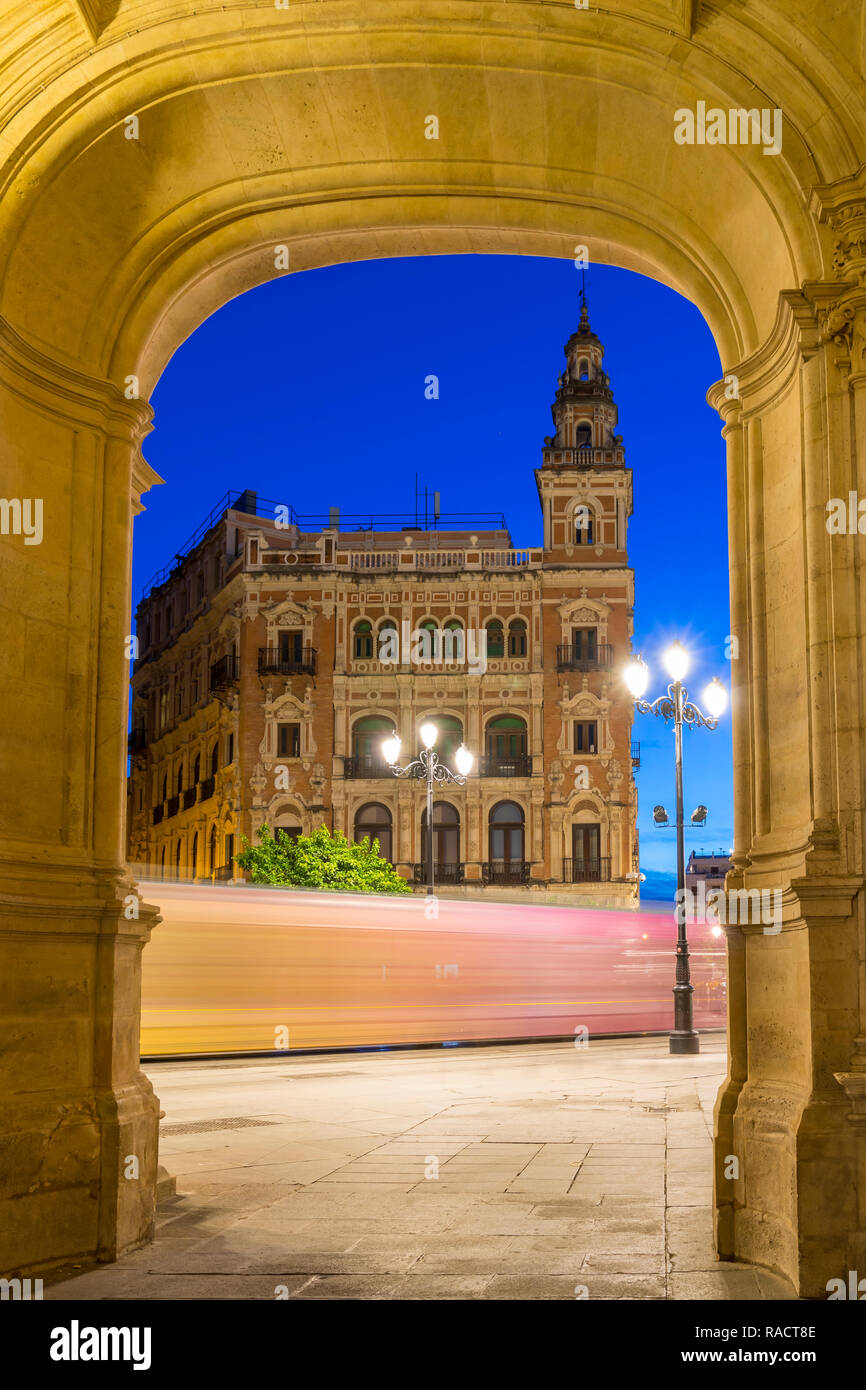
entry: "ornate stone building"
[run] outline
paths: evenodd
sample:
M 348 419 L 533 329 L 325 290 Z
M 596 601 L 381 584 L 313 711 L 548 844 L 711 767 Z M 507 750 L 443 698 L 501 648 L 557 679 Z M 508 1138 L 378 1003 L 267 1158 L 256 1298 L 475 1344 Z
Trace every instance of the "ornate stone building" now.
M 378 836 L 382 853 L 415 883 L 426 882 L 425 801 L 417 781 L 396 779 L 380 753 L 383 739 L 396 729 L 405 759 L 416 755 L 420 723 L 431 718 L 439 728 L 438 750 L 447 762 L 462 741 L 477 757 L 467 784 L 438 788 L 432 823 L 437 882 L 449 892 L 538 892 L 629 907 L 637 903 L 637 846 L 631 701 L 618 680 L 632 633 L 633 577 L 626 558 L 632 488 L 601 348 L 584 307 L 578 331 L 569 339 L 537 481 L 543 520 L 542 546 L 516 550 L 506 529 L 341 530 L 338 517 L 310 531 L 288 506 L 261 503 L 250 491 L 225 501 L 200 529 L 183 559 L 152 588 L 136 613 L 140 652 L 133 679 L 129 837 L 129 859 L 160 873 L 189 877 L 229 877 L 242 834 L 250 838 L 263 822 L 306 834 L 323 823 L 352 837 Z

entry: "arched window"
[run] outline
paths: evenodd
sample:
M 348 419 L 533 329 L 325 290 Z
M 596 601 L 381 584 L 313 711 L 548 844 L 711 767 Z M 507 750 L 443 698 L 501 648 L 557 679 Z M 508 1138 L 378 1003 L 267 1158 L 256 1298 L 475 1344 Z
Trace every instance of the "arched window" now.
M 462 623 L 457 619 L 450 619 L 444 625 L 442 644 L 443 648 L 442 653 L 444 660 L 464 661 L 465 657 L 465 635 Z
M 381 661 L 393 664 L 399 664 L 401 658 L 399 636 L 396 623 L 391 619 L 384 619 L 379 626 L 377 636 L 377 657 Z
M 195 787 L 200 780 L 201 760 L 200 754 L 197 754 L 194 763 L 194 772 L 192 786 Z
M 489 858 L 494 879 L 499 875 L 507 881 L 514 878 L 524 864 L 524 813 L 519 805 L 511 801 L 499 802 L 491 811 L 489 818 Z
M 504 631 L 502 620 L 494 619 L 488 622 L 486 629 L 487 635 L 487 657 L 503 657 L 505 653 Z
M 449 803 L 435 802 L 433 808 L 433 846 L 434 876 L 440 881 L 457 880 L 460 857 L 460 816 L 456 808 Z M 425 806 L 422 816 L 422 850 L 423 868 L 428 867 L 429 841 L 427 829 L 427 813 Z
M 353 635 L 353 654 L 356 659 L 370 659 L 373 655 L 373 645 L 372 624 L 366 620 L 362 620 L 355 624 Z
M 435 713 L 420 719 L 421 724 L 428 722 L 432 723 L 436 726 L 438 733 L 435 749 L 440 759 L 453 769 L 455 769 L 454 755 L 463 742 L 463 726 L 461 721 L 457 716 Z
M 167 800 L 167 775 L 164 775 L 162 781 L 162 790 L 161 801 L 164 802 Z
M 435 659 L 439 652 L 440 636 L 438 626 L 434 619 L 427 619 L 419 624 L 418 632 L 422 635 L 420 641 L 416 639 L 413 643 L 413 655 L 415 660 L 422 661 L 429 661 Z
M 163 844 L 161 852 L 161 871 L 163 878 L 165 873 L 166 859 L 166 846 Z
M 209 837 L 209 865 L 208 872 L 213 874 L 217 866 L 216 860 L 217 854 L 217 833 L 216 826 L 212 824 Z
M 191 851 L 190 871 L 193 879 L 197 878 L 198 868 L 198 833 L 196 832 L 193 837 Z
M 580 380 L 584 381 L 588 380 L 589 367 L 589 363 L 587 359 L 584 358 L 580 360 L 578 368 L 578 375 Z
M 176 787 L 176 793 L 179 797 L 183 790 L 183 765 L 181 764 L 178 768 L 177 772 Z
M 525 620 L 520 619 L 513 619 L 509 625 L 508 644 L 509 657 L 524 657 L 527 652 L 527 632 Z
M 211 777 L 215 777 L 218 770 L 219 750 L 219 744 L 218 740 L 214 744 L 211 751 L 210 768 L 210 773 Z
M 502 715 L 490 720 L 486 730 L 486 751 L 490 775 L 526 775 L 525 768 L 527 756 L 527 730 L 525 720 L 517 716 Z
M 577 449 L 586 448 L 592 447 L 592 425 L 584 421 L 577 426 L 575 440 Z
M 180 839 L 178 839 L 175 856 L 175 866 L 178 876 L 180 872 L 182 852 L 182 843 Z
M 392 818 L 390 810 L 380 803 L 367 803 L 357 810 L 354 821 L 354 839 L 357 844 L 368 838 L 371 845 L 378 839 L 380 857 L 392 863 Z
M 375 775 L 384 772 L 387 768 L 382 751 L 382 743 L 395 732 L 394 721 L 389 716 L 364 716 L 355 722 L 352 731 L 352 749 L 356 776 Z
M 574 517 L 575 527 L 574 540 L 577 545 L 589 545 L 594 543 L 594 518 L 591 509 L 584 504 L 580 504 L 575 510 Z

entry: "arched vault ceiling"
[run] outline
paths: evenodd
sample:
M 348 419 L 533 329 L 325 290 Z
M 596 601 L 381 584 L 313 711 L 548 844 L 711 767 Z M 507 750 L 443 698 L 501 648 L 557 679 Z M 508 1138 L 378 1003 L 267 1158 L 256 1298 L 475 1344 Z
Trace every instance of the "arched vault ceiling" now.
M 571 4 L 321 0 L 279 11 L 272 4 L 161 3 L 157 0 L 32 0 L 5 5 L 0 38 L 7 65 L 0 95 L 2 180 L 0 211 L 0 314 L 29 344 L 94 375 L 139 373 L 147 390 L 181 340 L 221 302 L 274 274 L 274 244 L 289 244 L 292 269 L 380 255 L 486 250 L 568 256 L 583 242 L 593 257 L 653 273 L 693 299 L 708 319 L 726 363 L 752 353 L 774 325 L 780 290 L 827 274 L 828 243 L 807 212 L 809 189 L 854 172 L 865 150 L 860 4 L 817 7 L 796 0 L 759 4 L 750 0 L 622 2 L 583 12 Z M 712 106 L 781 107 L 785 125 L 782 155 L 768 156 L 757 146 L 677 146 L 673 112 L 700 101 Z M 123 121 L 132 113 L 140 119 L 139 139 L 125 139 Z M 439 140 L 424 139 L 427 115 L 439 118 Z

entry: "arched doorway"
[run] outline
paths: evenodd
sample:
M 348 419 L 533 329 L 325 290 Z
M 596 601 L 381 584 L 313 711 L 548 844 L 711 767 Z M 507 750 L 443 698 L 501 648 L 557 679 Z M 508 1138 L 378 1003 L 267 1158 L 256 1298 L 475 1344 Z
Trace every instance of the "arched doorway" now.
M 380 857 L 392 863 L 392 816 L 389 808 L 381 803 L 366 803 L 356 811 L 354 821 L 354 839 L 357 844 L 366 839 L 372 844 L 378 839 Z
M 368 715 L 356 720 L 352 727 L 352 753 L 347 772 L 351 777 L 390 776 L 390 769 L 384 758 L 382 751 L 382 743 L 394 733 L 394 720 L 388 716 Z
M 439 801 L 432 805 L 434 883 L 445 884 L 459 883 L 462 879 L 462 865 L 460 859 L 460 813 L 451 803 Z M 426 806 L 422 812 L 421 827 L 422 861 L 416 872 L 416 881 L 425 882 L 429 863 L 430 843 L 427 824 Z
M 486 880 L 494 884 L 519 884 L 527 881 L 529 867 L 525 857 L 525 817 L 522 807 L 514 801 L 503 801 L 494 806 L 489 813 L 488 834 L 488 859 L 486 867 Z
M 528 752 L 528 738 L 526 720 L 517 715 L 499 715 L 489 721 L 485 731 L 485 762 L 482 769 L 490 776 L 527 776 L 531 771 L 531 758 Z
M 268 5 L 250 9 L 240 29 L 230 11 L 186 2 L 136 28 L 128 7 L 69 4 L 65 22 L 46 30 L 40 62 L 11 42 L 6 79 L 17 94 L 7 123 L 0 218 L 0 393 L 6 492 L 21 499 L 62 495 L 72 524 L 51 534 L 52 616 L 70 638 L 40 679 L 40 720 L 32 720 L 30 663 L 10 670 L 2 736 L 7 785 L 39 786 L 1 809 L 8 955 L 14 972 L 25 969 L 18 943 L 26 931 L 38 980 L 54 978 L 71 900 L 82 901 L 68 970 L 89 983 L 100 960 L 96 1011 L 79 1025 L 94 1041 L 60 1095 L 43 1091 L 24 1115 L 19 1091 L 8 1098 L 22 1130 L 22 1191 L 33 1214 L 13 1260 L 34 1266 L 88 1253 L 107 1258 L 146 1239 L 151 1227 L 158 1105 L 135 1057 L 138 957 L 157 918 L 154 905 L 125 920 L 120 905 L 133 888 L 121 850 L 131 514 L 155 479 L 138 448 L 149 427 L 148 396 L 164 364 L 190 331 L 220 304 L 275 273 L 274 246 L 288 245 L 293 270 L 365 255 L 503 248 L 573 258 L 578 238 L 598 257 L 654 274 L 697 303 L 714 332 L 726 373 L 709 394 L 723 418 L 729 459 L 736 810 L 734 884 L 784 891 L 785 920 L 780 937 L 729 927 L 730 1070 L 717 1110 L 716 1200 L 719 1250 L 785 1270 L 808 1295 L 854 1264 L 864 1242 L 862 1084 L 866 1010 L 862 775 L 865 725 L 858 534 L 828 536 L 826 500 L 847 497 L 863 449 L 866 327 L 866 192 L 858 153 L 866 143 L 860 52 L 846 15 L 767 5 L 614 7 L 602 14 L 538 12 L 515 1 L 493 29 L 488 7 L 466 0 L 459 34 L 443 36 L 439 15 L 423 10 L 396 24 L 385 1 L 366 6 L 363 57 L 354 26 L 334 27 L 326 7 L 297 21 Z M 711 90 L 722 109 L 749 108 L 756 90 L 785 113 L 784 155 L 773 159 L 751 144 L 675 143 L 674 109 L 695 110 Z M 45 623 L 45 584 L 17 534 L 3 535 L 16 602 L 3 650 L 14 651 Z M 44 1220 L 28 1176 L 63 1161 L 70 1096 L 84 1117 L 76 1175 L 51 1197 L 71 1218 Z M 360 79 L 374 96 L 361 150 L 341 122 L 321 122 L 303 94 L 327 74 L 330 110 L 353 113 Z M 416 87 L 420 51 L 431 90 L 449 107 L 441 141 L 422 139 L 426 101 L 407 119 L 405 91 Z M 103 1157 L 114 1152 L 145 1154 L 135 1192 Z M 42 1066 L 67 1077 L 65 1053 L 45 1021 Z M 58 294 L 56 246 L 75 244 L 75 281 Z M 724 1156 L 737 1152 L 749 1181 L 732 1186 Z M 21 985 L 32 1020 L 43 1021 L 42 995 Z M 140 145 L 122 136 L 128 113 L 141 112 Z M 26 29 L 27 0 L 13 0 L 11 33 Z M 44 777 L 45 744 L 60 750 L 61 767 Z M 155 149 L 174 151 L 169 179 L 152 158 Z M 123 1104 L 104 1104 L 107 1077 Z M 829 980 L 839 1007 L 823 1007 Z

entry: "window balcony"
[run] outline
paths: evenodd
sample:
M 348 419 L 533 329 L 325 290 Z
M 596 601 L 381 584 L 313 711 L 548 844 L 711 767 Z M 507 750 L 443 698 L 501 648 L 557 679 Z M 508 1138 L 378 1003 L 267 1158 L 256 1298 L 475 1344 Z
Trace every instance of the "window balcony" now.
M 584 655 L 575 650 L 574 646 L 570 644 L 557 645 L 556 670 L 567 670 L 583 672 L 588 672 L 611 669 L 613 657 L 613 647 L 608 644 L 599 644 L 596 653 L 591 656 Z
M 153 825 L 159 824 L 163 821 L 164 815 L 164 804 L 162 803 L 157 806 L 154 806 L 152 810 L 152 821 Z
M 464 863 L 459 862 L 438 863 L 434 862 L 434 885 L 458 885 L 464 883 Z M 422 885 L 428 883 L 428 865 L 415 863 L 413 867 L 413 880 L 415 884 Z
M 344 758 L 344 778 L 349 780 L 383 778 L 392 778 L 394 774 L 390 766 L 383 759 L 370 756 L 352 756 Z
M 196 804 L 197 792 L 196 786 L 183 791 L 182 798 L 183 810 L 187 810 Z
M 217 691 L 237 682 L 239 678 L 239 660 L 236 656 L 226 655 L 210 666 L 210 691 Z
M 205 780 L 201 781 L 199 785 L 200 789 L 200 801 L 204 802 L 209 799 L 214 795 L 215 787 L 215 778 L 212 776 Z
M 165 818 L 167 819 L 176 815 L 179 809 L 180 797 L 176 795 L 167 800 L 165 810 Z
M 487 755 L 479 758 L 479 777 L 527 777 L 532 775 L 532 756 L 526 752 L 510 755 Z
M 287 676 L 298 674 L 316 675 L 317 667 L 317 651 L 311 647 L 305 647 L 297 654 L 281 653 L 278 648 L 260 648 L 258 652 L 258 673 Z
M 563 881 L 569 883 L 592 882 L 609 882 L 611 878 L 611 862 L 609 857 L 602 858 L 575 860 L 570 858 L 563 860 Z
M 500 859 L 488 861 L 482 865 L 482 882 L 486 885 L 522 885 L 529 883 L 530 871 L 530 865 L 528 861 L 507 860 Z
M 640 768 L 640 742 L 633 742 L 631 744 L 631 760 L 632 768 L 636 769 Z

